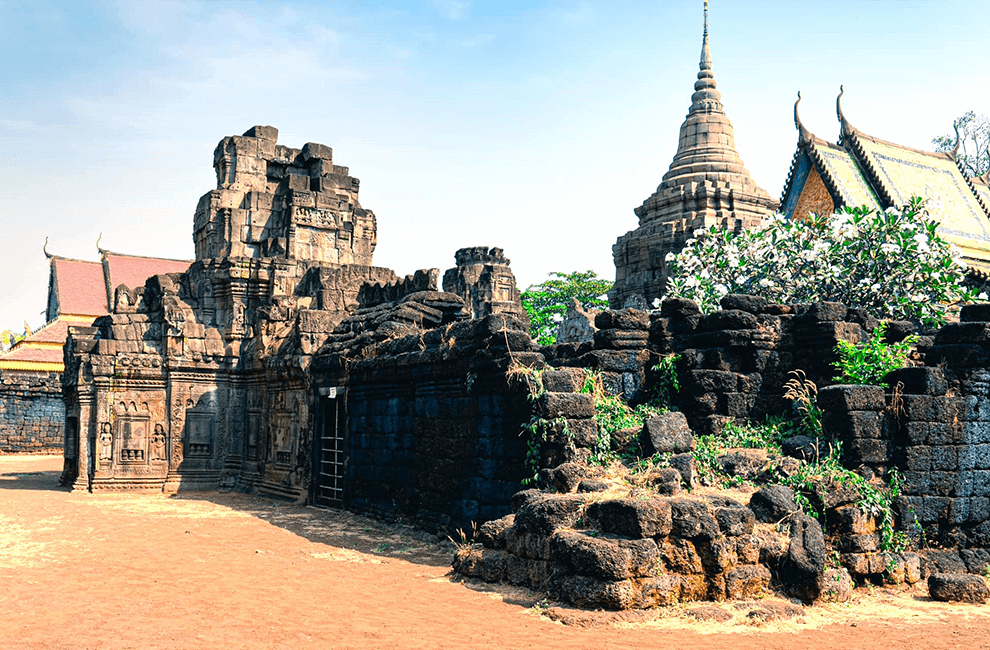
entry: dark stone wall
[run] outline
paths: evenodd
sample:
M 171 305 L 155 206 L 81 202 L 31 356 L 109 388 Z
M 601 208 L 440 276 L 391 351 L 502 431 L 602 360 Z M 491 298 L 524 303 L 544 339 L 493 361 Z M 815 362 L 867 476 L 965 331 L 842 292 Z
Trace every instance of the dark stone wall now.
M 519 434 L 533 411 L 524 389 L 505 374 L 514 362 L 506 343 L 511 340 L 518 352 L 514 357 L 538 362 L 540 357 L 525 352 L 532 344 L 517 331 L 501 332 L 499 317 L 489 317 L 427 334 L 396 339 L 380 347 L 375 357 L 350 362 L 346 378 L 346 434 L 347 464 L 344 502 L 346 508 L 389 520 L 401 520 L 424 529 L 453 534 L 459 527 L 469 532 L 473 523 L 498 518 L 510 512 L 510 501 L 525 476 L 526 441 Z
M 61 388 L 61 375 L 57 373 L 24 373 L 13 371 L 0 371 L 0 453 L 61 453 L 63 448 L 63 438 L 65 422 L 65 411 Z

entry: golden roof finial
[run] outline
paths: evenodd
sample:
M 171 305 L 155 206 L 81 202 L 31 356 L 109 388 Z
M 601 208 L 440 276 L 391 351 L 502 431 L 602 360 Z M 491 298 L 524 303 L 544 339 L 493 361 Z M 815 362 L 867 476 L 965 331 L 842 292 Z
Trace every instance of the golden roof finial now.
M 802 98 L 800 90 L 797 93 L 797 99 L 794 105 L 794 121 L 796 129 L 799 131 L 799 143 L 810 142 L 812 138 L 811 134 L 804 126 L 799 117 L 798 106 Z
M 846 118 L 843 112 L 841 104 L 841 99 L 844 93 L 844 86 L 840 84 L 840 92 L 836 100 L 836 106 L 837 116 L 840 123 L 840 139 L 843 139 L 847 136 L 857 131 Z

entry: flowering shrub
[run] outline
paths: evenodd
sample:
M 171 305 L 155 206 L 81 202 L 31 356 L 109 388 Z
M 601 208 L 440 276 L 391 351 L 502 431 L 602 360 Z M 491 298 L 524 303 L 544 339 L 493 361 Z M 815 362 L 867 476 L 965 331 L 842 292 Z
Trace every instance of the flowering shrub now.
M 680 253 L 667 256 L 670 269 L 666 297 L 694 299 L 705 314 L 718 309 L 720 298 L 729 293 L 757 295 L 776 303 L 834 301 L 866 309 L 883 318 L 913 320 L 936 326 L 944 322 L 949 304 L 975 299 L 975 291 L 963 287 L 966 266 L 958 249 L 937 235 L 937 225 L 922 199 L 915 198 L 902 210 L 871 211 L 865 208 L 844 208 L 830 215 L 812 215 L 803 220 L 791 220 L 779 214 L 767 219 L 760 228 L 736 234 L 720 227 L 696 231 Z

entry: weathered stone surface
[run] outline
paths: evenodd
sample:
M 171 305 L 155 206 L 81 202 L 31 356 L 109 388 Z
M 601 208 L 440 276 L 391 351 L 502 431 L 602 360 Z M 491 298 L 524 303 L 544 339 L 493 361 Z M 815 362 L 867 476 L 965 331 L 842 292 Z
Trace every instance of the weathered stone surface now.
M 608 480 L 598 479 L 582 479 L 577 487 L 577 491 L 581 493 L 590 493 L 603 492 L 608 490 L 614 486 L 614 484 Z
M 684 453 L 682 454 L 676 454 L 671 457 L 669 461 L 671 467 L 679 472 L 683 484 L 689 488 L 695 487 L 695 478 L 697 474 L 696 462 L 692 453 Z
M 720 299 L 720 305 L 723 310 L 738 310 L 754 314 L 759 314 L 763 312 L 768 304 L 767 300 L 761 297 L 742 294 L 728 294 Z
M 738 507 L 721 507 L 715 506 L 715 514 L 716 520 L 722 533 L 728 537 L 735 537 L 752 534 L 756 521 L 755 515 L 750 509 L 740 504 Z
M 664 300 L 661 306 L 661 315 L 667 317 L 681 317 L 700 316 L 701 312 L 699 306 L 693 301 L 687 299 L 677 298 Z
M 582 480 L 591 474 L 591 469 L 586 463 L 572 462 L 560 465 L 555 468 L 544 470 L 547 476 L 547 483 L 553 486 L 557 492 L 564 493 L 574 492 Z
M 587 374 L 580 368 L 552 368 L 546 370 L 542 376 L 543 386 L 547 392 L 556 393 L 579 392 L 584 385 L 587 379 Z
M 623 580 L 632 577 L 644 577 L 654 573 L 659 559 L 659 554 L 656 542 L 650 539 L 631 540 L 600 535 L 591 535 L 586 532 L 565 530 L 556 532 L 551 538 L 551 551 L 553 560 L 567 566 L 573 572 L 613 581 Z
M 807 602 L 818 600 L 819 594 L 817 590 L 818 578 L 825 571 L 826 551 L 824 538 L 821 527 L 817 521 L 802 513 L 794 516 L 790 524 L 790 538 L 787 555 L 783 558 L 778 572 L 781 580 L 789 593 Z
M 511 514 L 499 519 L 488 521 L 479 526 L 475 540 L 487 548 L 496 549 L 504 549 L 506 545 L 505 532 L 514 524 L 514 515 Z
M 590 504 L 587 509 L 586 518 L 588 524 L 604 532 L 634 538 L 661 537 L 671 533 L 671 501 L 664 499 L 637 499 L 626 498 L 602 501 Z
M 557 328 L 556 343 L 574 343 L 589 342 L 594 340 L 597 329 L 594 324 L 596 316 L 601 312 L 599 310 L 583 308 L 576 298 L 572 298 L 569 304 L 564 319 Z
M 762 623 L 767 623 L 782 620 L 786 620 L 805 615 L 804 609 L 790 603 L 779 601 L 764 601 L 747 613 L 747 618 L 753 621 L 758 621 Z
M 616 610 L 633 608 L 639 601 L 640 595 L 630 580 L 616 581 L 607 581 L 591 577 L 579 575 L 559 575 L 551 579 L 551 593 L 582 608 Z
M 742 449 L 726 453 L 718 457 L 717 462 L 724 473 L 731 477 L 737 477 L 748 480 L 755 478 L 762 473 L 766 462 L 766 450 Z
M 507 561 L 510 556 L 504 551 L 485 548 L 476 545 L 460 549 L 455 555 L 453 566 L 454 570 L 464 575 L 481 579 L 487 582 L 500 582 L 506 579 Z
M 528 532 L 521 530 L 515 526 L 506 529 L 504 533 L 507 552 L 527 559 L 548 561 L 552 559 L 551 554 L 549 535 Z
M 893 386 L 903 384 L 903 393 L 910 394 L 937 396 L 945 395 L 948 385 L 942 370 L 938 368 L 924 367 L 909 367 L 893 371 L 887 375 L 886 380 Z
M 676 536 L 688 539 L 711 539 L 720 535 L 720 530 L 707 503 L 685 498 L 678 498 L 669 500 L 671 511 L 672 526 L 671 533 Z
M 695 446 L 694 436 L 683 413 L 679 412 L 668 412 L 648 418 L 644 426 L 644 435 L 649 438 L 654 450 L 658 453 L 667 453 L 678 454 L 691 451 Z
M 545 418 L 552 419 L 560 417 L 569 418 L 588 418 L 594 415 L 594 399 L 592 395 L 580 393 L 555 393 L 547 392 L 540 398 L 539 407 L 541 412 Z
M 918 582 L 922 579 L 922 560 L 917 554 L 909 552 L 902 553 L 893 555 L 888 563 L 885 581 L 894 584 L 914 584 Z
M 883 388 L 878 386 L 852 385 L 834 385 L 820 389 L 818 395 L 818 405 L 825 411 L 879 411 L 885 408 L 885 394 Z
M 793 494 L 790 489 L 780 485 L 767 485 L 752 495 L 749 506 L 758 521 L 765 523 L 775 523 L 799 511 L 798 507 L 794 500 Z
M 646 477 L 647 484 L 652 486 L 660 495 L 667 496 L 675 496 L 681 493 L 681 489 L 682 477 L 679 471 L 671 467 L 656 469 Z
M 929 595 L 935 600 L 946 602 L 960 602 L 978 604 L 985 604 L 990 598 L 990 589 L 982 577 L 968 574 L 947 574 L 937 573 L 928 578 Z
M 62 397 L 60 374 L 0 370 L 0 453 L 62 453 L 65 429 L 65 409 Z
M 670 537 L 660 542 L 659 547 L 662 561 L 668 571 L 684 575 L 704 575 L 705 569 L 702 559 L 694 543 L 688 540 L 677 537 Z
M 600 330 L 612 330 L 647 331 L 650 326 L 649 314 L 647 312 L 634 309 L 619 309 L 615 310 L 605 310 L 598 314 L 595 319 L 595 326 Z
M 727 598 L 732 599 L 749 598 L 761 595 L 768 589 L 771 578 L 771 573 L 767 568 L 761 565 L 747 565 L 733 568 L 725 575 L 725 594 Z
M 579 494 L 565 495 L 544 494 L 527 502 L 516 511 L 514 527 L 521 531 L 543 535 L 550 535 L 558 529 L 572 527 L 575 523 L 584 513 L 586 502 L 586 498 Z
M 823 451 L 826 455 L 828 451 L 821 448 L 821 442 L 819 438 L 814 438 L 804 435 L 797 435 L 786 439 L 782 442 L 781 447 L 784 454 L 796 459 L 810 461 L 815 461 Z

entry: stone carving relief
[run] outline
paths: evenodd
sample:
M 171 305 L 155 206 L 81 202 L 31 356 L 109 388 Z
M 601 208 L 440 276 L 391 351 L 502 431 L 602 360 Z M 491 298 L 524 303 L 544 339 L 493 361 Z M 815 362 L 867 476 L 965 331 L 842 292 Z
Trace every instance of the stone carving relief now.
M 99 457 L 101 462 L 108 463 L 112 462 L 113 436 L 111 430 L 111 424 L 107 422 L 101 424 L 100 447 L 100 453 Z
M 166 451 L 166 438 L 163 424 L 155 424 L 154 432 L 152 436 L 150 458 L 151 461 L 163 461 L 167 460 Z
M 126 403 L 122 402 L 116 408 L 116 426 L 115 437 L 119 451 L 119 463 L 146 463 L 148 454 L 150 418 L 147 405 L 143 403 L 140 409 L 135 402 Z
M 186 458 L 212 458 L 215 417 L 215 393 L 211 392 L 202 396 L 194 403 L 192 399 L 188 399 L 186 403 L 184 438 L 184 454 Z

